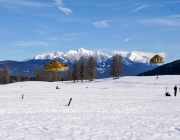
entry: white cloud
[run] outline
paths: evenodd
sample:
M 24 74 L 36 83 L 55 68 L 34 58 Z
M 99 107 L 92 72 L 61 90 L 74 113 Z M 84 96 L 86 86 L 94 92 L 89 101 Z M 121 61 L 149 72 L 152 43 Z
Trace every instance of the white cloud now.
M 59 9 L 68 15 L 72 13 L 72 10 L 68 8 L 65 8 L 63 3 L 62 0 L 55 0 L 57 5 Z
M 72 33 L 70 34 L 66 34 L 60 37 L 59 38 L 59 39 L 67 41 L 72 40 L 77 40 L 85 37 L 89 34 L 85 33 Z
M 125 42 L 127 42 L 131 39 L 127 38 L 126 37 Z
M 47 33 L 43 31 L 39 30 L 35 30 L 35 33 L 36 31 L 39 35 L 43 35 L 41 36 L 47 35 Z
M 29 1 L 22 0 L 10 1 L 4 0 L 0 0 L 0 3 L 3 3 L 1 4 L 7 7 L 11 7 L 13 5 L 21 6 L 34 7 L 44 7 L 51 6 L 51 4 L 47 3 L 49 4 L 44 3 Z
M 114 21 L 104 20 L 103 21 L 95 22 L 91 23 L 96 27 L 101 28 L 108 28 L 109 27 L 109 23 L 107 22 L 112 22 Z
M 69 33 L 71 34 L 66 34 L 59 36 L 55 36 L 47 37 L 47 40 L 51 40 L 56 41 L 61 40 L 65 41 L 74 40 L 78 40 L 84 38 L 90 34 L 86 33 Z
M 58 41 L 59 40 L 58 37 L 46 37 L 47 40 Z
M 173 15 L 168 17 L 158 18 L 148 19 L 140 20 L 139 23 L 149 25 L 165 26 L 180 26 L 180 15 Z
M 147 7 L 149 6 L 146 5 L 142 5 L 137 8 L 133 10 L 128 12 L 129 13 L 134 12 L 138 12 L 138 11 Z
M 176 15 L 172 15 L 167 18 L 175 19 L 179 19 L 180 17 L 180 15 L 178 14 Z
M 32 41 L 28 42 L 22 42 L 10 45 L 11 46 L 25 47 L 32 46 L 32 47 L 35 46 L 48 46 L 50 45 L 46 42 L 39 42 Z
M 169 4 L 173 4 L 180 3 L 180 1 L 166 1 L 168 2 L 163 2 L 161 3 Z

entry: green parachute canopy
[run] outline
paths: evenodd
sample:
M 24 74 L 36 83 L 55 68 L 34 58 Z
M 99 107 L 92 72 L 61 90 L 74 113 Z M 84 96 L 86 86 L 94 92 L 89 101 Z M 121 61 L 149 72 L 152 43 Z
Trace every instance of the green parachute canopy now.
M 65 64 L 56 60 L 54 61 L 53 61 L 49 64 L 45 66 L 44 67 L 44 71 L 53 72 L 59 72 L 69 70 L 69 67 Z
M 164 59 L 160 56 L 158 55 L 156 55 L 150 59 L 150 62 L 151 64 L 164 63 Z

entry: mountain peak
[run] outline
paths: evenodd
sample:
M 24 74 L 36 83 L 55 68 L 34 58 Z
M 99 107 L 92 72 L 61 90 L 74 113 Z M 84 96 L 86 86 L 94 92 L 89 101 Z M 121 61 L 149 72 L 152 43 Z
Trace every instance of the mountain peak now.
M 146 63 L 147 62 L 146 58 L 140 55 L 139 55 L 135 52 L 131 52 L 127 54 L 126 58 L 127 58 L 133 61 L 137 62 L 141 62 Z

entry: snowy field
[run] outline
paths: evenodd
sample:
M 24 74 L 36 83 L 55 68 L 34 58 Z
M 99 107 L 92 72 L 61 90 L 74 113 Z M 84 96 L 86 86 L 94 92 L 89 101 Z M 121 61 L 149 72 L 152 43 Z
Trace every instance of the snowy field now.
M 180 86 L 180 76 L 174 75 L 172 76 L 160 76 L 156 81 L 156 76 L 144 77 L 137 77 L 133 76 L 129 77 L 122 77 L 116 80 L 106 79 L 96 80 L 92 82 L 79 82 L 75 83 L 71 82 L 22 82 L 5 85 L 0 85 L 0 140 L 180 140 L 180 94 L 179 90 Z M 173 89 L 174 85 L 177 85 L 178 89 L 177 97 L 174 97 Z M 164 94 L 167 86 L 172 97 L 166 97 Z M 67 104 L 72 96 L 72 101 L 69 107 Z M 57 85 L 61 89 L 55 89 Z M 23 93 L 25 99 L 21 99 Z

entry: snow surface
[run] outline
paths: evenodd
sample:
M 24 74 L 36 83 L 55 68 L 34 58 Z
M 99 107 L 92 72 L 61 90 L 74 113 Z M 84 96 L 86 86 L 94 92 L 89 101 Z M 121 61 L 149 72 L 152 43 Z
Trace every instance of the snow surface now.
M 0 85 L 0 139 L 3 140 L 124 140 L 180 140 L 180 95 L 179 91 L 180 83 L 180 76 L 174 75 L 172 76 L 160 76 L 156 81 L 156 76 L 144 77 L 137 77 L 133 76 L 129 77 L 122 77 L 119 79 L 114 80 L 110 79 L 101 79 L 90 82 L 86 81 L 82 83 L 80 82 L 75 83 L 71 82 L 21 82 L 4 85 Z M 173 96 L 173 89 L 174 85 L 178 86 L 177 98 Z M 172 97 L 166 97 L 164 94 L 167 86 Z M 72 101 L 69 107 L 67 104 L 72 96 Z M 25 99 L 20 99 L 23 93 Z M 60 87 L 60 89 L 55 89 L 56 85 Z

